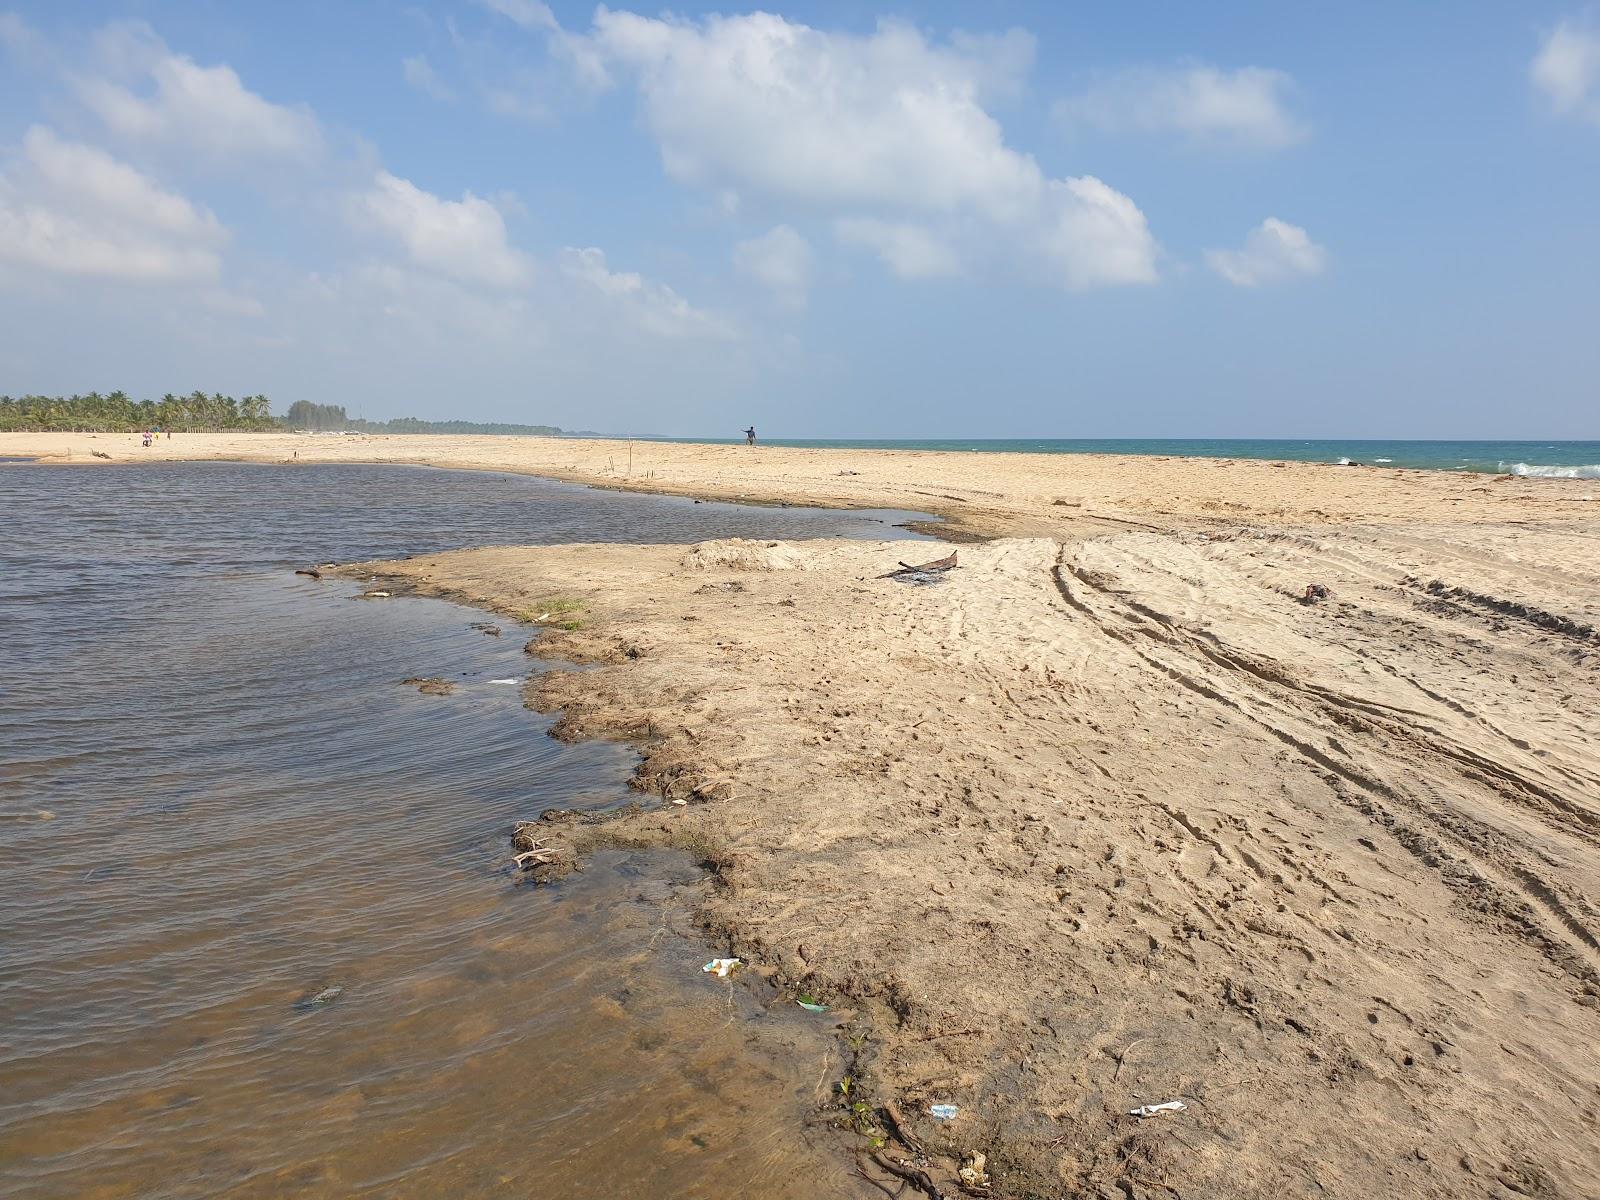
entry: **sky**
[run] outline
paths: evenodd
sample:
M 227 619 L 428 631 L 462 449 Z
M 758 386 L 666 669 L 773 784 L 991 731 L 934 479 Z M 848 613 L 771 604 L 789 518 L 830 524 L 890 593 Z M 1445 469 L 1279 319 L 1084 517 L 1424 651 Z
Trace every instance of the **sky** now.
M 0 393 L 220 391 L 345 405 L 352 415 L 544 423 L 619 434 L 804 437 L 1281 437 L 1600 438 L 1600 5 L 1469 0 L 1293 5 L 1278 3 L 820 3 L 662 10 L 523 0 L 27 3 L 0 3 Z

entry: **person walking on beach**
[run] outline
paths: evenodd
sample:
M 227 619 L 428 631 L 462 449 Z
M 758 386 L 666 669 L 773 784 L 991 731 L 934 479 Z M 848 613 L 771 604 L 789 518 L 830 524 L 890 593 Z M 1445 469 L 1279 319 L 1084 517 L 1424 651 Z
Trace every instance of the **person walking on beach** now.
M 753 425 L 744 431 L 747 445 L 753 447 L 756 443 L 756 434 Z

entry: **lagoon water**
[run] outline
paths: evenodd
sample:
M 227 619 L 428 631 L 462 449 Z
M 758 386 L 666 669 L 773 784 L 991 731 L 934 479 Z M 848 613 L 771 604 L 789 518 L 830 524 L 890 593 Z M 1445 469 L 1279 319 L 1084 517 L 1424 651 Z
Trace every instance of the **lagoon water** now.
M 888 536 L 903 515 L 764 509 L 590 491 L 521 477 L 360 466 L 301 468 L 212 463 L 120 468 L 0 467 L 0 1002 L 0 1194 L 34 1197 L 367 1196 L 852 1196 L 865 1193 L 814 1110 L 841 1066 L 828 1023 L 750 985 L 730 986 L 698 971 L 710 951 L 687 925 L 700 872 L 672 855 L 605 854 L 557 888 L 519 887 L 508 862 L 508 827 L 548 806 L 601 808 L 626 801 L 633 754 L 618 745 L 555 743 L 507 680 L 540 668 L 521 652 L 528 630 L 486 635 L 478 613 L 430 600 L 356 601 L 354 586 L 292 575 L 291 567 L 477 544 L 694 540 L 716 536 Z M 398 681 L 437 674 L 459 684 L 454 696 L 422 696 Z

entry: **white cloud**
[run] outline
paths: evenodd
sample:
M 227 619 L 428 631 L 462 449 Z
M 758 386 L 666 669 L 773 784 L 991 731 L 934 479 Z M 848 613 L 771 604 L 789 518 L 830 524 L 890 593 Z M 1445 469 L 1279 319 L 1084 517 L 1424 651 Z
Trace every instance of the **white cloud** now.
M 550 109 L 541 99 L 508 87 L 491 87 L 483 93 L 485 107 L 492 113 L 538 125 L 549 125 L 553 118 Z
M 527 282 L 532 270 L 527 258 L 508 244 L 504 219 L 493 203 L 466 191 L 460 201 L 445 200 L 381 169 L 374 177 L 372 188 L 354 197 L 350 206 L 351 218 L 359 227 L 373 229 L 399 242 L 416 265 L 463 282 L 500 288 L 515 287 Z
M 234 316 L 253 318 L 266 316 L 266 309 L 259 299 L 250 295 L 221 288 L 217 288 L 202 293 L 199 297 L 200 304 L 209 311 Z
M 779 225 L 761 236 L 740 242 L 734 249 L 733 262 L 738 269 L 770 289 L 781 302 L 796 307 L 805 305 L 814 270 L 814 253 L 805 238 L 788 225 Z
M 1078 96 L 1057 101 L 1052 112 L 1066 127 L 1088 127 L 1107 132 L 1177 132 L 1193 140 L 1266 149 L 1281 148 L 1305 139 L 1306 130 L 1287 109 L 1286 99 L 1294 80 L 1283 71 L 1255 66 L 1230 71 L 1201 64 L 1171 68 L 1137 68 L 1108 77 Z
M 597 248 L 568 248 L 562 252 L 562 269 L 568 277 L 629 316 L 642 330 L 664 338 L 731 338 L 734 332 L 725 321 L 692 306 L 669 287 L 646 281 L 638 273 L 612 272 L 608 267 L 605 254 Z
M 37 125 L 26 132 L 19 157 L 0 178 L 0 261 L 59 274 L 156 283 L 215 279 L 220 272 L 219 249 L 227 235 L 214 216 L 102 150 L 61 139 L 48 129 Z
M 842 242 L 871 249 L 900 278 L 923 279 L 960 274 L 961 266 L 959 256 L 949 244 L 927 228 L 916 224 L 858 217 L 838 219 L 834 224 L 835 234 Z
M 140 23 L 110 25 L 86 42 L 76 33 L 47 41 L 0 15 L 0 60 L 25 87 L 21 66 L 67 95 L 29 98 L 84 130 L 82 144 L 45 128 L 0 139 L 0 327 L 0 355 L 14 371 L 73 389 L 82 377 L 139 366 L 250 376 L 270 394 L 330 399 L 379 379 L 388 404 L 423 410 L 469 380 L 480 403 L 526 419 L 595 424 L 624 419 L 636 428 L 649 427 L 663 402 L 690 421 L 716 413 L 728 395 L 745 394 L 782 356 L 776 335 L 696 306 L 660 281 L 612 268 L 598 249 L 551 253 L 546 266 L 515 244 L 522 201 L 491 180 L 474 194 L 428 179 L 436 194 L 377 166 L 376 149 L 359 145 L 352 154 L 309 110 L 285 108 L 252 93 L 232 70 L 182 56 Z M 239 277 L 228 231 L 201 203 L 206 183 L 235 185 L 284 180 L 301 203 L 281 209 L 271 235 Z M 480 95 L 474 70 L 445 70 L 433 60 L 463 100 Z M 527 92 L 541 82 L 537 73 L 513 73 L 508 81 Z M 526 41 L 496 26 L 495 35 L 525 55 Z M 612 397 L 604 416 L 592 409 L 596 397 Z
M 1205 256 L 1211 268 L 1229 282 L 1238 286 L 1253 287 L 1286 280 L 1298 276 L 1316 275 L 1324 269 L 1327 259 L 1326 249 L 1312 241 L 1304 229 L 1275 218 L 1268 218 L 1248 234 L 1241 250 L 1209 250 Z
M 938 210 L 969 204 L 995 211 L 1014 209 L 1018 193 L 1037 178 L 1037 166 L 1004 147 L 999 127 L 976 102 L 978 64 L 928 45 L 914 28 L 888 24 L 869 37 L 821 32 L 767 13 L 708 18 L 704 24 L 651 19 L 602 9 L 596 16 L 595 40 L 609 57 L 636 69 L 647 115 L 669 173 L 682 181 L 709 184 L 723 179 L 772 195 L 821 203 L 886 203 Z
M 86 202 L 91 211 L 101 212 L 119 221 L 132 222 L 165 234 L 211 238 L 220 231 L 215 219 L 175 193 L 164 191 L 146 176 L 102 150 L 79 143 L 63 141 L 49 129 L 36 125 L 26 133 L 23 143 L 24 156 L 50 190 L 62 203 Z
M 945 46 L 933 44 L 911 25 L 885 21 L 870 35 L 824 32 L 765 13 L 703 20 L 655 19 L 600 8 L 587 46 L 634 78 L 668 175 L 715 192 L 730 189 L 841 217 L 898 220 L 938 217 L 979 222 L 992 249 L 1045 269 L 1054 280 L 1072 288 L 1154 280 L 1156 245 L 1133 202 L 1091 177 L 1050 181 L 1032 157 L 1011 149 L 980 100 L 1015 79 L 1031 55 L 1020 53 L 1020 39 L 965 38 Z
M 482 6 L 527 30 L 542 30 L 555 31 L 560 28 L 550 8 L 539 0 L 480 0 Z
M 444 102 L 453 102 L 456 98 L 455 94 L 438 76 L 424 55 L 403 57 L 402 68 L 405 81 L 413 88 L 434 99 Z
M 19 57 L 27 56 L 36 57 L 46 50 L 45 41 L 17 13 L 6 11 L 0 11 L 0 46 Z
M 262 157 L 303 160 L 313 157 L 324 145 L 321 130 L 308 108 L 275 105 L 245 87 L 237 74 L 225 65 L 202 67 L 186 56 L 170 53 L 148 28 L 137 24 L 113 24 L 96 36 L 96 58 L 108 75 L 82 75 L 75 81 L 80 98 L 117 136 L 133 141 L 170 145 L 215 159 Z M 149 91 L 144 95 L 116 79 L 130 76 Z
M 1530 69 L 1531 81 L 1544 95 L 1555 112 L 1600 123 L 1600 31 L 1564 22 L 1547 36 Z

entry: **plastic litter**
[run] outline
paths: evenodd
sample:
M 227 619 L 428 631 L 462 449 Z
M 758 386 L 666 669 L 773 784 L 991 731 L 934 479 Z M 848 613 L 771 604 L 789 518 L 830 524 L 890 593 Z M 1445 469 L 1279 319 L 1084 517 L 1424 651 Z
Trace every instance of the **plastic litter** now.
M 801 995 L 796 998 L 796 1003 L 806 1011 L 814 1013 L 824 1013 L 828 1011 L 829 1006 L 808 995 Z
M 959 1114 L 959 1106 L 952 1104 L 935 1104 L 930 1106 L 929 1112 L 936 1120 L 947 1121 L 955 1119 Z
M 487 681 L 492 684 L 509 685 L 516 685 L 519 681 L 514 678 L 500 678 Z
M 390 591 L 377 590 L 363 593 L 361 598 L 390 598 L 392 594 Z
M 702 967 L 703 972 L 711 973 L 720 978 L 726 978 L 736 969 L 743 964 L 739 958 L 714 958 Z
M 294 1006 L 296 1011 L 303 1012 L 312 1011 L 325 1007 L 333 1002 L 342 994 L 343 988 L 339 986 L 329 986 L 309 997 L 298 1000 Z
M 1144 1105 L 1128 1110 L 1128 1115 L 1143 1118 L 1153 1117 L 1164 1112 L 1178 1112 L 1185 1111 L 1187 1106 L 1183 1100 L 1173 1100 L 1151 1105 Z

